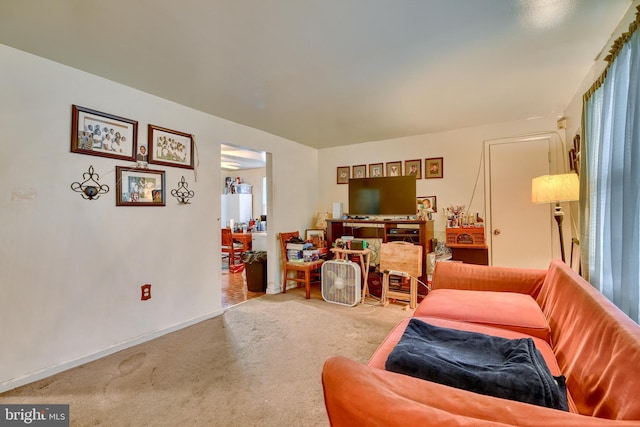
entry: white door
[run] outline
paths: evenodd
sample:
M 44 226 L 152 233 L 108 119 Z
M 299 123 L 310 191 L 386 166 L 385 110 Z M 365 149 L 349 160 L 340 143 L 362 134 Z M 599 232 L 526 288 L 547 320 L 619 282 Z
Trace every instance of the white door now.
M 489 175 L 488 181 L 487 204 L 489 213 L 487 235 L 490 245 L 491 265 L 508 267 L 547 268 L 552 257 L 552 233 L 549 204 L 531 204 L 531 178 L 550 173 L 550 151 L 551 141 L 549 137 L 491 142 L 486 145 L 488 164 L 487 171 Z

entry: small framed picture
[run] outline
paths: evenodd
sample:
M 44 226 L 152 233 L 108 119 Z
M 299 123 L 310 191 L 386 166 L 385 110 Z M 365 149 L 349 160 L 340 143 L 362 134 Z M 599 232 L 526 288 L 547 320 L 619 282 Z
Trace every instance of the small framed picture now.
M 325 237 L 325 230 L 323 229 L 306 229 L 305 232 L 305 240 L 308 241 L 313 241 L 314 245 L 317 241 L 324 241 Z M 315 245 L 318 247 L 323 247 L 320 245 Z
M 418 219 L 425 219 L 432 220 L 432 214 L 437 212 L 437 203 L 436 196 L 421 196 L 417 198 L 417 215 L 416 213 Z
M 419 158 L 418 160 L 409 160 L 405 161 L 405 174 L 409 176 L 415 176 L 417 180 L 418 179 L 422 179 L 422 162 Z
M 351 167 L 349 166 L 339 166 L 341 167 L 337 167 L 337 184 L 348 184 L 350 177 L 350 172 Z
M 328 247 L 325 238 L 325 229 L 305 229 L 305 241 L 310 242 L 317 248 L 323 248 Z
M 398 161 L 394 162 L 387 162 L 386 165 L 386 175 L 387 177 L 398 176 L 402 176 L 402 162 Z
M 443 178 L 443 160 L 442 156 L 437 158 L 429 158 L 425 159 L 425 179 L 438 178 Z
M 131 168 L 116 166 L 116 206 L 165 206 L 165 172 L 157 170 Z
M 579 134 L 576 134 L 573 140 L 573 147 L 570 151 L 570 169 L 575 171 L 578 174 L 580 174 L 580 140 L 581 138 Z
M 374 164 L 369 164 L 369 177 L 383 177 L 383 163 L 376 163 Z
M 169 166 L 191 169 L 194 169 L 194 140 L 192 135 L 187 133 L 168 129 L 149 124 L 148 127 L 148 163 Z
M 353 178 L 356 179 L 361 178 L 365 178 L 366 176 L 366 165 L 355 165 L 357 166 L 353 166 Z
M 576 168 L 576 152 L 574 148 L 573 148 L 569 150 L 569 156 L 568 154 L 569 160 L 569 167 L 571 171 L 577 171 Z
M 72 104 L 72 121 L 71 152 L 131 161 L 135 160 L 137 145 L 137 121 L 101 112 Z

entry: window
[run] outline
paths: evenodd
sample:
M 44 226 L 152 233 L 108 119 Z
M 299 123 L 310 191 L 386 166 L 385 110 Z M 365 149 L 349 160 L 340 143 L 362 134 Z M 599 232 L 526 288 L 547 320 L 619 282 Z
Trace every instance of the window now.
M 623 35 L 624 39 L 606 71 L 605 75 L 585 97 L 583 130 L 585 143 L 581 171 L 581 241 L 587 242 L 582 258 L 589 281 L 635 321 L 639 323 L 640 301 L 640 97 L 640 32 L 631 31 Z M 637 15 L 635 27 L 639 24 Z
M 262 215 L 266 215 L 267 213 L 267 178 L 263 176 L 262 181 Z

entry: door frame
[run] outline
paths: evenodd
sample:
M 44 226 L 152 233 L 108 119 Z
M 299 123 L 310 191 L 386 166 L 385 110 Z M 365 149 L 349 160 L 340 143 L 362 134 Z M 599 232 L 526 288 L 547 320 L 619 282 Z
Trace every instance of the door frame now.
M 273 222 L 273 214 L 274 210 L 273 201 L 273 155 L 270 151 L 259 148 L 254 148 L 222 142 L 220 146 L 224 145 L 236 148 L 240 151 L 244 151 L 256 153 L 264 153 L 265 157 L 265 162 L 264 166 L 266 179 L 266 186 L 267 220 Z M 279 285 L 280 281 L 275 279 L 279 274 L 280 269 L 278 256 L 267 256 L 266 269 L 267 285 L 266 294 L 272 294 L 279 293 L 280 289 Z M 279 254 L 280 249 L 276 244 L 276 240 L 273 233 L 267 233 L 267 254 Z M 222 227 L 221 203 L 218 207 L 218 227 Z M 219 271 L 218 284 L 222 276 L 222 258 L 218 257 L 219 262 L 218 267 Z M 222 291 L 220 295 L 222 302 Z M 218 247 L 221 242 L 218 241 Z M 218 240 L 220 238 L 218 232 Z

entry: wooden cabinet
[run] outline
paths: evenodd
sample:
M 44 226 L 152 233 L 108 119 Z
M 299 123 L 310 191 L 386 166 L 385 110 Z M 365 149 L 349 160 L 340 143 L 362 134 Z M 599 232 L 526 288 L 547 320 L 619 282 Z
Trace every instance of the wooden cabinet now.
M 472 247 L 457 247 L 451 248 L 452 252 L 452 260 L 470 264 L 489 265 L 488 254 L 488 248 L 485 246 L 480 248 Z
M 357 239 L 380 239 L 383 243 L 395 241 L 406 241 L 423 247 L 423 258 L 422 262 L 423 270 L 420 280 L 427 284 L 426 277 L 427 254 L 432 252 L 432 240 L 434 237 L 434 221 L 414 220 L 343 220 L 331 219 L 327 221 L 327 242 L 332 245 L 334 241 L 342 236 L 352 236 Z
M 446 246 L 452 249 L 452 260 L 472 264 L 489 265 L 488 254 L 488 250 L 485 239 L 485 231 L 484 227 L 462 227 L 458 228 L 446 228 Z

